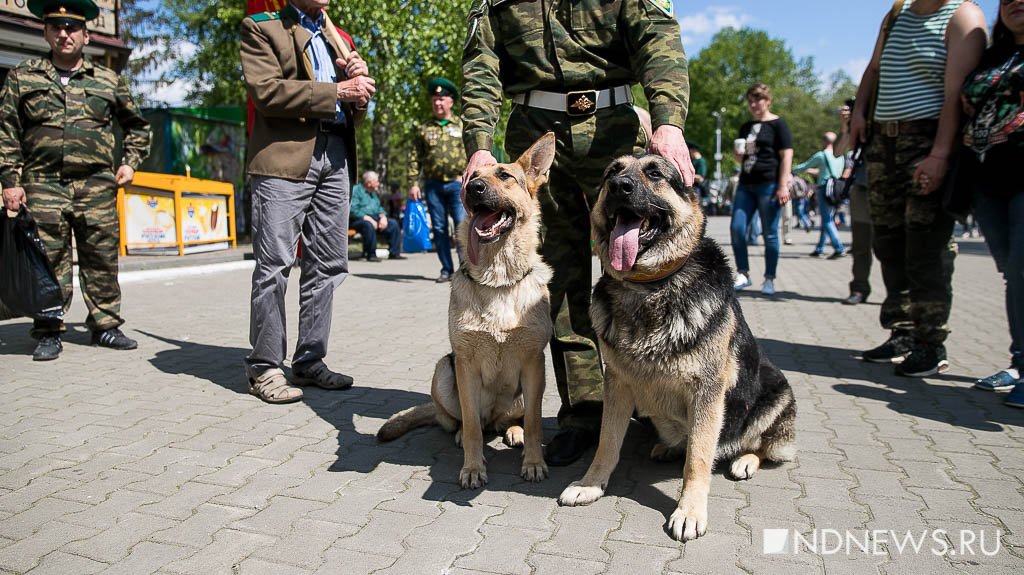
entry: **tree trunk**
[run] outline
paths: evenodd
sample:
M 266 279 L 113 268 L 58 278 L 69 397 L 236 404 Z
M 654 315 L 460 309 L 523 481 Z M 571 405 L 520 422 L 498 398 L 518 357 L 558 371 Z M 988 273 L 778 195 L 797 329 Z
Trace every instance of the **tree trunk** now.
M 387 176 L 389 152 L 388 131 L 387 121 L 384 114 L 375 114 L 372 130 L 372 162 L 373 170 L 377 172 L 382 183 L 388 182 Z

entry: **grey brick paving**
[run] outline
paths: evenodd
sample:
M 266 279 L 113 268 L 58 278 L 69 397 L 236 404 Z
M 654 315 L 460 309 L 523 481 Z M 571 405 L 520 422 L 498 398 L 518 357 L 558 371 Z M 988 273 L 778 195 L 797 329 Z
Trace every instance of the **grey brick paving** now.
M 247 350 L 249 271 L 242 270 L 124 282 L 126 330 L 141 341 L 137 352 L 91 349 L 84 325 L 72 322 L 62 358 L 50 364 L 32 363 L 25 319 L 0 323 L 0 573 L 123 574 L 461 574 L 986 573 L 1021 573 L 1024 560 L 1024 413 L 1002 406 L 1001 395 L 971 390 L 972 380 L 1004 366 L 1008 343 L 1001 280 L 980 240 L 964 240 L 957 266 L 948 374 L 923 380 L 898 379 L 888 366 L 863 364 L 851 356 L 886 337 L 877 326 L 878 301 L 883 290 L 876 265 L 871 303 L 853 308 L 837 304 L 849 279 L 849 261 L 818 261 L 806 257 L 812 237 L 793 234 L 798 245 L 784 247 L 775 299 L 744 292 L 740 297 L 749 325 L 792 383 L 799 407 L 797 460 L 736 483 L 717 473 L 712 481 L 708 535 L 684 546 L 670 539 L 663 528 L 681 487 L 681 464 L 648 461 L 652 439 L 641 425 L 632 425 L 606 497 L 589 507 L 559 508 L 554 500 L 565 485 L 583 475 L 591 455 L 535 485 L 518 478 L 521 452 L 491 438 L 485 449 L 491 481 L 484 490 L 462 491 L 456 481 L 462 458 L 451 437 L 435 428 L 415 431 L 392 444 L 378 445 L 373 434 L 390 413 L 428 400 L 433 363 L 447 350 L 447 286 L 432 283 L 438 268 L 434 254 L 414 254 L 405 262 L 352 263 L 353 276 L 337 291 L 330 365 L 356 377 L 356 387 L 343 393 L 308 389 L 304 403 L 269 406 L 247 395 L 240 362 Z M 877 552 L 764 554 L 765 528 L 803 536 L 879 530 Z M 558 399 L 549 373 L 544 405 L 545 438 L 554 434 Z M 963 535 L 982 538 L 995 555 L 959 553 Z M 898 540 L 908 531 L 913 538 L 928 533 L 919 554 Z M 932 554 L 935 535 L 959 554 Z M 727 219 L 712 219 L 709 231 L 724 238 Z M 289 300 L 289 317 L 296 317 L 294 277 Z M 85 309 L 77 299 L 70 318 L 80 321 Z M 751 261 L 756 269 L 763 261 L 755 247 Z

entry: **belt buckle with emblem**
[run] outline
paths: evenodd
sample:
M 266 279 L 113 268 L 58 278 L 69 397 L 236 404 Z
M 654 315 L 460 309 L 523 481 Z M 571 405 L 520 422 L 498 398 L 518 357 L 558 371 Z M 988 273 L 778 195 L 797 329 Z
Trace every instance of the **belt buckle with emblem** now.
M 587 116 L 592 114 L 596 111 L 597 105 L 597 90 L 587 90 L 585 91 L 577 91 L 566 93 L 566 113 L 570 116 Z

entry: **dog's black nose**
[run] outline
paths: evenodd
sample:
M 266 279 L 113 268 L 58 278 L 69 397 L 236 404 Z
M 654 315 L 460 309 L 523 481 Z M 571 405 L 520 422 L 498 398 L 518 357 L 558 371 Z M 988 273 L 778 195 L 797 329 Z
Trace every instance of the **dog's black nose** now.
M 631 177 L 620 176 L 616 176 L 609 179 L 608 186 L 609 184 L 609 191 L 616 193 L 620 193 L 627 196 L 633 194 L 636 188 L 636 184 Z
M 474 179 L 469 182 L 466 187 L 466 191 L 467 197 L 474 197 L 481 198 L 486 190 L 486 185 L 484 181 L 480 179 Z

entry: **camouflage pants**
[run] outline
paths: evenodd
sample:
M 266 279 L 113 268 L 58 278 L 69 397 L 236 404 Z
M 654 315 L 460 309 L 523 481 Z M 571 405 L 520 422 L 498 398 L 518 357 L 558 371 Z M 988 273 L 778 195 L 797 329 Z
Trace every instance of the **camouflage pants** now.
M 37 229 L 64 295 L 64 310 L 66 314 L 70 305 L 73 293 L 71 248 L 73 233 L 77 248 L 81 290 L 88 310 L 87 325 L 91 330 L 100 331 L 120 326 L 124 322 L 120 314 L 121 294 L 118 282 L 118 253 L 119 229 L 116 205 L 116 183 L 112 173 L 100 173 L 84 179 L 57 183 L 28 183 L 24 185 L 29 210 L 37 223 Z M 32 331 L 33 337 L 66 331 L 62 322 L 35 322 Z
M 917 164 L 930 153 L 934 137 L 922 135 L 904 135 L 894 138 L 878 134 L 874 137 L 867 151 L 869 201 L 874 234 L 873 243 L 875 255 L 880 264 L 887 293 L 880 312 L 880 322 L 885 329 L 910 330 L 917 340 L 931 344 L 941 344 L 949 334 L 948 321 L 952 299 L 951 281 L 956 248 L 952 238 L 954 219 L 943 211 L 941 190 L 925 195 L 911 179 Z
M 545 132 L 552 131 L 556 134 L 556 153 L 548 182 L 540 192 L 543 228 L 542 256 L 554 271 L 550 288 L 554 331 L 550 344 L 556 383 L 562 404 L 558 417 L 561 427 L 574 426 L 595 429 L 600 426 L 600 409 L 603 393 L 602 365 L 589 313 L 593 279 L 589 208 L 596 200 L 603 172 L 613 158 L 641 151 L 647 144 L 635 112 L 628 105 L 600 110 L 592 116 L 571 118 L 562 113 L 515 106 L 509 118 L 506 136 L 506 152 L 514 159 Z

